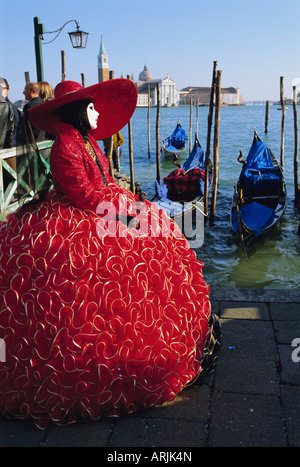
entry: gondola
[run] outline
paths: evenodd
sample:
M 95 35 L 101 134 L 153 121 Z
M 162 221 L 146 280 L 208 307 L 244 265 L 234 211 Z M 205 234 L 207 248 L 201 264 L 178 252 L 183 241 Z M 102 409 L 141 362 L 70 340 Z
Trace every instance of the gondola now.
M 269 237 L 278 226 L 284 214 L 286 203 L 286 185 L 284 179 L 283 171 L 280 165 L 273 155 L 271 151 L 259 138 L 255 130 L 252 145 L 248 155 L 246 161 L 242 161 L 242 152 L 238 159 L 243 165 L 237 184 L 236 184 L 232 201 L 231 214 L 231 225 L 235 236 L 242 247 L 246 258 L 251 254 L 252 249 L 258 246 L 262 241 Z
M 169 160 L 174 160 L 182 158 L 186 158 L 188 154 L 187 152 L 188 140 L 185 131 L 181 125 L 179 120 L 175 129 L 171 135 L 163 140 L 161 149 L 164 159 Z
M 168 216 L 172 218 L 179 226 L 186 237 L 190 240 L 190 234 L 193 238 L 193 232 L 195 225 L 191 226 L 189 214 L 195 217 L 196 210 L 198 210 L 199 215 L 203 217 L 204 183 L 205 185 L 205 153 L 196 136 L 195 141 L 191 154 L 184 162 L 181 167 L 171 172 L 168 176 L 163 178 L 163 183 L 159 184 L 156 180 L 156 190 L 157 194 L 153 200 L 159 208 L 164 210 Z M 210 188 L 211 182 L 211 177 L 209 174 L 208 181 L 208 188 Z M 211 166 L 209 168 L 211 173 Z M 184 218 L 186 221 L 184 225 Z

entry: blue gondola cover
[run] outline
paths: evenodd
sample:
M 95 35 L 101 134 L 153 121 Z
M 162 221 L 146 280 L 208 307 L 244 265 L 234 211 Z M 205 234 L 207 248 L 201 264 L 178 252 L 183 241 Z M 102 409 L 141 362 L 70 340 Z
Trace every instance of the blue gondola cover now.
M 177 124 L 177 125 L 175 129 L 171 135 L 163 141 L 164 144 L 166 148 L 170 151 L 177 151 L 185 147 L 186 147 L 188 139 L 187 139 L 185 131 L 180 124 Z
M 182 165 L 182 169 L 185 171 L 195 167 L 200 168 L 205 171 L 205 153 L 203 149 L 200 145 L 196 144 L 195 144 L 193 149 L 190 155 Z
M 241 218 L 246 225 L 253 231 L 256 238 L 257 238 L 273 223 L 275 216 L 275 210 L 256 202 L 240 207 L 240 212 Z M 235 232 L 238 232 L 239 226 L 237 211 L 235 210 L 232 215 L 232 225 Z
M 272 193 L 277 196 L 280 190 L 280 170 L 278 166 L 274 167 L 273 161 L 274 159 L 271 154 L 269 148 L 264 143 L 257 139 L 251 146 L 244 169 L 241 175 L 241 180 L 244 191 L 244 196 L 263 196 Z

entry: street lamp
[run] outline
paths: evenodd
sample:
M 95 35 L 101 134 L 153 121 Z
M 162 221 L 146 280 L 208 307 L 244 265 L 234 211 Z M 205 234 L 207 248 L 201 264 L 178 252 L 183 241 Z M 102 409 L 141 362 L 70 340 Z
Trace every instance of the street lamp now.
M 80 30 L 79 29 L 79 25 L 77 21 L 76 22 L 77 31 L 70 32 L 68 33 L 70 37 L 70 38 L 73 48 L 85 48 L 87 43 L 88 35 L 89 34 Z
M 57 33 L 55 37 L 50 41 L 43 44 L 47 44 L 54 41 L 66 25 L 67 24 L 73 21 L 76 23 L 76 31 L 70 32 L 68 33 L 72 44 L 73 48 L 85 48 L 87 43 L 88 33 L 84 32 L 79 29 L 79 23 L 75 20 L 70 20 L 65 23 L 62 27 L 55 31 L 50 32 L 46 32 L 44 25 L 40 23 L 39 18 L 35 17 L 34 20 L 34 38 L 36 61 L 37 81 L 44 81 L 43 65 L 42 52 L 42 46 L 43 34 L 52 33 Z

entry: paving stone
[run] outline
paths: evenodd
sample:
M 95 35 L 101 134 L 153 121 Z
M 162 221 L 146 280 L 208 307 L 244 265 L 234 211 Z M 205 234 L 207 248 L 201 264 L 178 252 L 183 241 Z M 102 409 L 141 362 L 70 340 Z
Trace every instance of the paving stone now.
M 191 386 L 186 388 L 177 395 L 173 401 L 166 402 L 161 406 L 139 412 L 141 416 L 148 419 L 150 418 L 183 419 L 193 421 L 206 421 L 209 407 L 209 403 L 210 389 L 206 384 L 199 387 L 195 387 Z
M 271 322 L 231 319 L 221 319 L 222 341 L 222 355 L 227 356 L 230 352 L 230 356 L 239 359 L 249 358 L 257 360 L 271 360 L 276 361 L 277 357 L 277 350 L 274 338 L 274 332 Z
M 282 398 L 283 412 L 287 429 L 287 435 L 289 446 L 296 447 L 300 447 L 300 386 L 282 386 Z
M 117 419 L 112 430 L 112 433 L 109 439 L 108 444 L 109 447 L 143 447 L 147 446 L 145 439 L 147 428 L 146 422 L 143 418 L 132 415 L 133 416 L 122 417 Z
M 51 425 L 47 432 L 43 445 L 46 447 L 74 447 L 78 446 L 87 447 L 102 447 L 106 446 L 109 437 L 112 429 L 112 422 L 108 419 L 101 419 L 98 421 L 79 422 L 65 427 L 55 425 Z
M 245 319 L 260 320 L 268 320 L 270 319 L 269 315 L 269 311 L 267 303 L 262 303 L 256 302 L 252 303 L 244 302 L 222 302 L 220 305 L 220 314 L 221 318 Z
M 39 429 L 34 425 L 32 421 L 11 420 L 0 417 L 0 447 L 36 447 L 43 446 L 44 441 L 45 433 Z
M 148 427 L 145 441 L 147 446 L 164 447 L 170 447 L 174 448 L 178 447 L 182 448 L 187 447 L 201 447 L 205 446 L 206 440 L 206 423 L 200 422 L 194 422 L 183 420 L 179 420 L 151 419 L 147 421 Z
M 300 385 L 300 362 L 293 361 L 293 357 L 292 353 L 296 348 L 292 347 L 288 345 L 279 345 L 278 348 L 280 357 L 281 369 L 281 382 L 284 383 Z
M 214 287 L 212 286 L 210 290 L 210 296 L 212 300 L 225 301 L 255 302 L 276 303 L 295 303 L 299 305 L 300 301 L 300 289 L 269 289 L 247 288 L 221 287 Z
M 285 303 L 279 302 L 281 303 L 270 303 L 270 310 L 271 318 L 274 320 L 291 321 L 300 321 L 300 307 L 299 303 Z
M 275 335 L 277 343 L 282 344 L 287 344 L 291 345 L 292 341 L 296 338 L 300 339 L 300 320 L 298 321 L 283 320 L 281 321 L 274 321 L 273 323 L 274 325 Z M 299 311 L 299 315 L 300 317 L 300 313 Z
M 287 442 L 281 412 L 280 402 L 278 396 L 250 395 L 234 394 L 221 392 L 219 393 L 213 393 L 211 405 L 211 419 L 209 429 L 208 445 L 215 447 L 280 447 L 287 446 Z
M 221 391 L 249 394 L 279 395 L 280 393 L 279 381 L 276 363 L 271 361 L 248 359 L 237 359 L 233 356 L 228 356 L 226 359 L 221 356 L 218 360 L 215 372 L 214 389 Z

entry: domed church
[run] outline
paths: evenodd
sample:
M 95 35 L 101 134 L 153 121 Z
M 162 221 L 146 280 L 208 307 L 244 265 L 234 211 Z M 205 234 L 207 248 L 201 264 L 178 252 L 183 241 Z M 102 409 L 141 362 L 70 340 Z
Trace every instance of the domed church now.
M 175 80 L 169 77 L 169 75 L 165 78 L 153 79 L 152 73 L 148 69 L 146 65 L 145 65 L 143 70 L 140 72 L 138 81 L 134 81 L 137 87 L 138 95 L 138 101 L 137 106 L 148 106 L 148 88 L 150 92 L 150 106 L 157 106 L 157 83 L 159 84 L 160 92 L 160 100 L 161 106 L 177 106 L 179 101 L 179 92 L 175 86 Z
M 144 82 L 153 80 L 153 77 L 150 71 L 148 70 L 146 65 L 145 65 L 143 70 L 139 75 L 139 81 L 143 81 Z

